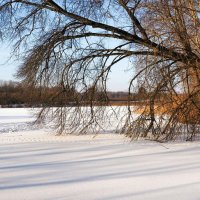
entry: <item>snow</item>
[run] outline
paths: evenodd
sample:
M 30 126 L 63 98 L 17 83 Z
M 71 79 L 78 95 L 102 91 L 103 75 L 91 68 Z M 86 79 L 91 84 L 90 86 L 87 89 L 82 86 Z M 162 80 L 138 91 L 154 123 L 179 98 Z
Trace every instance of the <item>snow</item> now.
M 151 200 L 159 199 L 160 200 L 173 200 L 177 199 L 186 200 L 200 200 L 200 142 L 178 142 L 162 144 L 148 141 L 138 141 L 131 142 L 122 135 L 118 134 L 83 135 L 81 136 L 70 135 L 62 136 L 56 136 L 52 130 L 41 128 L 35 128 L 33 129 L 31 125 L 34 119 L 33 110 L 29 109 L 18 108 L 16 109 L 0 109 L 0 199 L 5 200 L 86 200 Z

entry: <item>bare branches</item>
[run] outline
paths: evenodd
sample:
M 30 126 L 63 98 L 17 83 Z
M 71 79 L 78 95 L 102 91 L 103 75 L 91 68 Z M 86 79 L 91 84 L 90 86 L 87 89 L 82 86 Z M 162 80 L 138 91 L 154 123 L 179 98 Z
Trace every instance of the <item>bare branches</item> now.
M 66 0 L 61 1 L 51 0 L 38 1 L 28 0 L 2 0 L 0 4 L 0 22 L 3 38 L 15 39 L 15 46 L 19 54 L 23 53 L 23 63 L 19 69 L 18 74 L 26 83 L 44 87 L 59 87 L 57 93 L 51 95 L 51 102 L 60 99 L 61 108 L 56 109 L 59 130 L 64 131 L 67 127 L 74 131 L 81 127 L 84 133 L 88 128 L 97 126 L 102 127 L 98 113 L 105 114 L 105 109 L 101 110 L 101 106 L 109 104 L 107 92 L 107 82 L 113 67 L 122 60 L 132 61 L 134 70 L 130 84 L 127 88 L 129 93 L 129 107 L 125 116 L 123 131 L 133 138 L 142 136 L 157 139 L 172 139 L 183 129 L 188 131 L 191 137 L 195 136 L 197 130 L 200 123 L 199 104 L 200 71 L 199 6 L 197 1 L 174 0 L 170 1 L 166 0 L 151 1 L 141 0 L 112 0 L 106 1 L 76 0 L 72 1 Z M 140 96 L 136 118 L 133 117 L 132 101 L 136 95 Z M 67 109 L 64 101 L 68 93 L 72 96 L 71 103 L 78 107 Z M 145 88 L 145 94 L 136 94 L 139 86 L 138 93 L 142 91 L 141 87 Z M 91 107 L 87 112 L 82 108 L 83 105 Z M 45 109 L 39 116 L 46 115 Z M 90 113 L 88 120 L 85 113 Z M 72 113 L 67 116 L 67 112 Z

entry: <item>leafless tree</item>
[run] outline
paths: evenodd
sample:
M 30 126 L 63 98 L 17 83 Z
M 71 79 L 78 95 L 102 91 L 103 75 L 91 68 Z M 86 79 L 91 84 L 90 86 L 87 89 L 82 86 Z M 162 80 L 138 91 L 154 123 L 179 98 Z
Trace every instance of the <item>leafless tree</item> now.
M 16 42 L 14 51 L 18 55 L 23 55 L 23 63 L 19 69 L 18 76 L 28 84 L 39 85 L 48 87 L 60 85 L 60 91 L 50 98 L 52 102 L 55 95 L 62 95 L 70 88 L 74 88 L 73 98 L 76 103 L 76 107 L 68 107 L 64 105 L 53 110 L 56 114 L 60 130 L 76 131 L 81 129 L 83 131 L 90 127 L 102 126 L 100 113 L 105 116 L 105 102 L 98 104 L 99 98 L 95 99 L 95 95 L 90 95 L 89 111 L 83 106 L 85 102 L 81 95 L 93 87 L 94 93 L 99 87 L 105 98 L 108 77 L 113 66 L 122 60 L 128 59 L 132 61 L 135 74 L 133 74 L 128 88 L 130 99 L 137 79 L 139 86 L 145 87 L 148 97 L 136 112 L 140 113 L 137 118 L 133 117 L 133 107 L 128 106 L 126 118 L 121 131 L 132 138 L 147 137 L 158 140 L 168 140 L 173 139 L 185 132 L 187 140 L 192 140 L 199 131 L 200 115 L 199 91 L 200 87 L 200 41 L 199 32 L 200 20 L 199 16 L 200 9 L 199 0 L 72 0 L 1 0 L 0 5 L 0 19 L 2 39 L 9 39 Z M 46 116 L 47 111 L 51 108 L 47 106 L 38 116 Z

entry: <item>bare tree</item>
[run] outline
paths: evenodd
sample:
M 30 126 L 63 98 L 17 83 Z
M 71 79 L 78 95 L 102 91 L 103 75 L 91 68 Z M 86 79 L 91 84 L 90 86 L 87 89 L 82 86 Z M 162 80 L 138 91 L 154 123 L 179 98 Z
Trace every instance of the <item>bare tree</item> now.
M 104 107 L 105 103 L 95 108 L 96 103 L 99 99 L 94 99 L 95 95 L 90 95 L 90 108 L 88 113 L 83 106 L 84 102 L 82 93 L 92 89 L 100 88 L 106 98 L 107 79 L 113 66 L 122 60 L 128 59 L 132 60 L 135 73 L 132 77 L 128 88 L 130 97 L 135 85 L 135 80 L 146 89 L 147 100 L 140 110 L 141 114 L 135 119 L 132 114 L 133 108 L 129 105 L 123 126 L 122 131 L 132 138 L 145 137 L 151 137 L 157 140 L 166 140 L 173 139 L 185 132 L 188 139 L 192 139 L 199 132 L 200 114 L 199 92 L 200 88 L 200 44 L 199 29 L 200 21 L 199 17 L 200 7 L 198 0 L 73 0 L 2 0 L 0 4 L 0 12 L 1 34 L 3 39 L 9 38 L 15 42 L 15 52 L 23 56 L 23 63 L 19 69 L 18 76 L 28 84 L 38 85 L 50 87 L 59 85 L 60 91 L 58 95 L 66 93 L 67 88 L 75 88 L 74 98 L 77 107 L 68 107 L 64 105 L 54 110 L 56 114 L 60 130 L 76 131 L 83 127 L 84 132 L 88 127 L 102 126 L 101 122 L 102 117 L 99 113 L 106 115 Z M 45 116 L 50 107 L 47 107 L 41 111 L 39 117 Z M 51 101 L 55 98 L 51 96 Z

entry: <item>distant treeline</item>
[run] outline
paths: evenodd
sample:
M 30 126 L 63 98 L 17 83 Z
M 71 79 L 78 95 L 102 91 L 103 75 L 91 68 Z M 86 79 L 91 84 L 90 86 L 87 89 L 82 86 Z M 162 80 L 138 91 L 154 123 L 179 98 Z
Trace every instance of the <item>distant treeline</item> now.
M 10 107 L 14 105 L 17 106 L 24 106 L 28 107 L 45 105 L 49 106 L 72 105 L 80 104 L 81 101 L 83 104 L 87 104 L 92 101 L 101 102 L 125 102 L 129 100 L 134 101 L 140 101 L 147 100 L 148 95 L 145 89 L 141 87 L 137 92 L 132 94 L 129 96 L 128 92 L 114 92 L 108 91 L 105 95 L 105 92 L 101 91 L 94 88 L 89 88 L 84 92 L 80 92 L 82 93 L 76 91 L 72 88 L 62 88 L 58 86 L 49 88 L 45 87 L 28 86 L 22 83 L 10 81 L 0 81 L 0 103 L 1 107 Z

